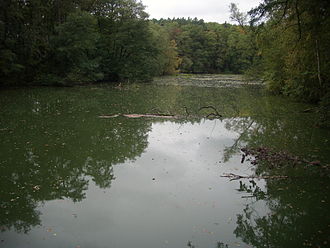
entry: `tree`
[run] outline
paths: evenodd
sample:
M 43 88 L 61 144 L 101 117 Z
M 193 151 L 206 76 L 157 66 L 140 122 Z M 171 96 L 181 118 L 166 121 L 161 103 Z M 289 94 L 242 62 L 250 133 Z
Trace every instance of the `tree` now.
M 256 54 L 256 50 L 253 42 L 250 42 L 251 33 L 246 26 L 242 27 L 237 25 L 212 23 L 206 23 L 202 20 L 187 18 L 189 19 L 181 18 L 180 19 L 154 20 L 153 21 L 164 27 L 168 32 L 170 37 L 176 41 L 178 52 L 182 62 L 179 68 L 181 72 L 192 73 L 243 73 L 252 63 Z
M 88 13 L 82 11 L 78 11 L 68 16 L 66 22 L 58 25 L 55 29 L 55 34 L 51 36 L 50 41 L 51 51 L 48 56 L 48 62 L 43 68 L 43 72 L 37 79 L 43 84 L 47 84 L 52 83 L 56 84 L 63 83 L 70 83 L 91 82 L 99 80 L 103 78 L 103 74 L 99 69 L 99 63 L 100 59 L 97 55 L 96 50 L 96 45 L 99 39 L 99 35 L 97 31 L 97 19 Z
M 329 16 L 330 4 L 324 0 L 320 0 L 311 2 L 306 0 L 289 0 L 285 1 L 273 0 L 267 0 L 262 3 L 256 8 L 249 12 L 252 20 L 252 24 L 258 25 L 259 33 L 259 46 L 263 56 L 264 78 L 269 82 L 270 88 L 274 89 L 278 92 L 294 96 L 307 101 L 319 101 L 329 90 L 329 77 L 326 72 L 330 70 L 329 55 L 328 45 L 330 41 L 330 35 L 329 31 L 330 25 Z
M 230 19 L 237 22 L 238 22 L 239 25 L 244 28 L 247 24 L 247 14 L 244 13 L 239 10 L 237 5 L 235 3 L 231 3 L 229 7 L 230 7 L 230 14 L 231 12 Z

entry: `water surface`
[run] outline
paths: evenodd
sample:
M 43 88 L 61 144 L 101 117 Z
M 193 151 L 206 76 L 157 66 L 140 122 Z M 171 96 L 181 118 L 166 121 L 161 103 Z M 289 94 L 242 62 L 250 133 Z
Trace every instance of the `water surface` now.
M 245 83 L 234 76 L 213 78 L 209 76 L 183 77 L 177 78 L 162 78 L 151 84 L 129 85 L 119 88 L 108 86 L 90 86 L 61 89 L 54 88 L 8 89 L 0 91 L 0 153 L 0 179 L 1 206 L 0 225 L 1 247 L 73 247 L 151 248 L 160 247 L 310 247 L 327 247 L 329 240 L 329 179 L 326 173 L 306 165 L 271 170 L 263 164 L 255 166 L 248 161 L 241 163 L 243 147 L 266 147 L 275 151 L 284 151 L 307 161 L 319 161 L 323 166 L 330 163 L 329 130 L 316 128 L 316 114 L 302 112 L 311 106 L 290 101 L 284 98 L 267 95 L 260 86 Z M 132 119 L 121 117 L 101 120 L 100 115 L 123 113 L 160 113 L 187 116 L 186 108 L 190 117 L 168 120 L 144 118 Z M 232 180 L 223 176 L 226 172 L 245 176 L 254 175 L 288 175 L 289 179 L 250 179 Z M 211 120 L 203 118 L 213 109 L 197 110 L 201 107 L 212 105 L 224 116 L 220 119 Z

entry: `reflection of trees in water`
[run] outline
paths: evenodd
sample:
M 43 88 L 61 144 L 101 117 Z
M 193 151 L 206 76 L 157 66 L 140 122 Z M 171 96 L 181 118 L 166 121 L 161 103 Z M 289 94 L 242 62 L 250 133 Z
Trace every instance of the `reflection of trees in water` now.
M 41 202 L 50 200 L 68 198 L 75 202 L 83 200 L 89 183 L 89 179 L 93 180 L 95 184 L 101 188 L 108 188 L 115 177 L 113 170 L 113 165 L 123 163 L 127 160 L 133 160 L 142 154 L 148 144 L 147 138 L 152 122 L 144 120 L 132 120 L 119 118 L 110 120 L 101 120 L 96 117 L 105 111 L 113 113 L 119 113 L 123 111 L 123 104 L 128 113 L 144 113 L 157 106 L 163 112 L 178 110 L 183 111 L 183 105 L 177 103 L 182 87 L 175 87 L 168 91 L 163 88 L 149 86 L 148 90 L 144 87 L 122 92 L 106 89 L 75 89 L 74 92 L 60 89 L 49 94 L 47 89 L 24 91 L 17 97 L 17 92 L 12 92 L 0 101 L 6 106 L 0 117 L 0 121 L 13 131 L 9 133 L 0 133 L 0 147 L 5 157 L 0 163 L 1 173 L 0 177 L 1 209 L 6 209 L 0 213 L 0 224 L 2 232 L 12 227 L 18 231 L 28 232 L 32 227 L 40 224 L 39 213 L 36 209 Z M 182 123 L 188 120 L 177 120 Z
M 14 130 L 10 133 L 0 133 L 0 149 L 5 156 L 0 163 L 0 188 L 1 202 L 0 225 L 2 230 L 12 227 L 19 231 L 28 231 L 30 227 L 40 224 L 39 214 L 37 209 L 39 202 L 67 197 L 77 202 L 84 199 L 89 177 L 101 188 L 110 187 L 114 178 L 113 165 L 134 159 L 146 149 L 151 122 L 143 120 L 127 120 L 120 119 L 100 120 L 96 117 L 101 114 L 122 113 L 124 108 L 129 113 L 147 113 L 156 107 L 162 113 L 185 115 L 184 105 L 193 114 L 203 114 L 196 111 L 203 106 L 212 105 L 224 116 L 233 118 L 225 120 L 227 129 L 236 131 L 240 136 L 225 152 L 225 159 L 229 159 L 243 146 L 267 146 L 280 150 L 284 149 L 296 153 L 307 154 L 309 147 L 319 148 L 324 146 L 322 133 L 308 127 L 310 116 L 297 114 L 296 105 L 291 109 L 280 100 L 260 97 L 259 90 L 170 86 L 166 87 L 141 85 L 135 89 L 120 92 L 107 89 L 81 89 L 52 91 L 49 95 L 48 89 L 24 91 L 17 98 L 17 93 L 11 92 L 0 100 L 3 106 L 0 123 L 6 123 L 6 128 Z M 288 186 L 279 181 L 273 182 L 269 180 L 263 198 L 258 200 L 266 201 L 274 213 L 278 213 L 289 226 L 309 226 L 312 221 L 301 224 L 305 215 L 313 216 L 313 211 L 317 212 L 316 220 L 322 215 L 328 216 L 320 204 L 315 204 L 315 193 L 310 187 L 303 195 L 304 199 L 292 204 L 304 188 L 295 189 L 293 183 Z M 238 223 L 237 235 L 252 244 L 255 238 L 270 230 L 281 231 L 282 225 L 271 216 L 256 217 L 252 215 L 246 216 L 243 211 L 241 219 Z M 291 214 L 289 205 L 298 207 L 302 200 L 301 216 Z M 288 197 L 279 188 L 292 192 L 292 196 Z M 288 232 L 297 235 L 299 228 L 291 230 L 288 226 Z M 243 191 L 249 189 L 249 185 L 240 187 Z M 186 120 L 178 120 L 174 122 L 182 123 L 189 122 Z M 271 244 L 277 245 L 276 241 L 270 237 Z M 320 191 L 321 186 L 315 187 L 314 191 Z M 317 229 L 316 225 L 312 227 L 313 233 Z M 282 247 L 289 247 L 284 242 Z M 325 184 L 324 190 L 330 187 Z M 250 203 L 249 210 L 254 206 Z
M 8 180 L 4 180 L 1 178 L 2 182 L 6 183 L 6 187 L 11 188 L 12 192 L 7 192 L 2 186 L 0 190 L 1 198 L 1 202 L 0 206 L 1 210 L 0 219 L 0 228 L 1 232 L 5 231 L 12 228 L 19 232 L 28 232 L 32 226 L 36 226 L 41 224 L 39 217 L 40 213 L 36 209 L 38 205 L 38 202 L 34 200 L 32 195 L 28 190 L 24 190 L 23 186 L 18 185 L 15 183 Z M 19 191 L 16 193 L 12 191 Z
M 254 120 L 253 120 L 249 117 L 245 118 L 237 118 L 227 119 L 226 122 L 225 126 L 227 129 L 238 133 L 239 135 L 232 145 L 225 148 L 223 154 L 223 161 L 226 162 L 234 155 L 238 153 L 246 141 L 247 140 L 251 137 L 251 133 L 255 133 L 256 132 L 260 129 L 260 125 L 256 124 Z
M 86 160 L 85 166 L 86 170 L 86 175 L 89 175 L 95 183 L 95 184 L 101 188 L 109 188 L 111 185 L 111 181 L 115 178 L 114 176 L 113 167 L 110 161 L 103 160 L 99 161 L 92 159 L 94 158 L 88 157 Z
M 19 232 L 27 232 L 34 226 L 41 224 L 37 207 L 44 201 L 68 198 L 75 202 L 83 200 L 91 178 L 99 188 L 109 188 L 114 177 L 113 165 L 134 159 L 144 151 L 148 144 L 147 139 L 151 124 L 150 122 L 136 120 L 133 122 L 121 120 L 116 121 L 105 121 L 94 118 L 85 125 L 68 126 L 65 132 L 49 123 L 49 127 L 45 129 L 47 133 L 41 142 L 38 135 L 44 130 L 31 128 L 27 134 L 24 130 L 18 130 L 6 139 L 1 145 L 7 157 L 0 164 L 1 173 L 0 180 L 1 209 L 0 220 L 1 232 L 12 228 Z M 32 123 L 30 125 L 40 127 L 40 124 Z
M 322 160 L 326 163 L 330 163 L 328 154 L 329 150 L 326 137 L 329 137 L 329 131 L 320 129 L 313 128 L 313 123 L 309 122 L 308 116 L 300 115 L 290 113 L 292 114 L 284 114 L 280 116 L 266 115 L 244 117 L 240 117 L 225 119 L 225 127 L 229 130 L 237 133 L 238 136 L 231 146 L 226 147 L 224 151 L 224 160 L 228 161 L 231 157 L 239 152 L 242 147 L 266 147 L 271 148 L 275 151 L 285 151 L 297 156 L 311 160 L 315 160 L 315 158 L 309 156 L 311 155 L 317 156 L 317 159 Z
M 328 214 L 329 204 L 328 199 L 320 189 L 329 190 L 329 185 L 325 179 L 300 179 L 276 180 L 268 180 L 265 188 L 259 187 L 256 182 L 252 180 L 248 182 L 240 182 L 240 186 L 238 190 L 247 194 L 243 197 L 249 197 L 250 201 L 246 205 L 242 212 L 237 215 L 237 226 L 234 233 L 246 243 L 255 247 L 300 247 L 312 245 L 312 247 L 324 247 L 329 241 L 329 221 Z M 268 210 L 265 212 L 260 210 L 260 203 L 266 204 Z
M 222 242 L 217 242 L 216 246 L 214 247 L 217 248 L 229 248 L 229 245 Z M 196 248 L 199 246 L 195 246 L 192 242 L 193 241 L 188 241 L 187 246 L 188 247 L 192 248 Z
M 238 189 L 248 201 L 242 212 L 237 214 L 237 226 L 234 232 L 238 238 L 242 239 L 245 243 L 254 247 L 301 247 L 305 246 L 324 247 L 330 244 L 330 225 L 330 219 L 327 212 L 330 206 L 328 194 L 330 187 L 327 176 L 323 177 L 311 169 L 305 169 L 298 166 L 294 168 L 289 166 L 286 168 L 270 169 L 265 160 L 256 165 L 256 174 L 275 174 L 293 176 L 284 180 L 267 179 L 264 187 L 253 180 L 241 180 Z M 312 117 L 298 112 L 291 112 L 284 108 L 282 112 L 277 112 L 278 106 L 270 101 L 249 117 L 238 117 L 225 120 L 227 129 L 237 133 L 237 137 L 233 144 L 224 149 L 224 160 L 227 161 L 239 152 L 242 147 L 267 147 L 277 151 L 284 151 L 300 157 L 312 160 L 318 159 L 327 163 L 329 159 L 324 137 L 328 136 L 328 132 L 320 129 L 311 128 L 313 124 Z M 312 154 L 317 157 L 308 158 Z M 265 213 L 263 209 L 268 209 Z

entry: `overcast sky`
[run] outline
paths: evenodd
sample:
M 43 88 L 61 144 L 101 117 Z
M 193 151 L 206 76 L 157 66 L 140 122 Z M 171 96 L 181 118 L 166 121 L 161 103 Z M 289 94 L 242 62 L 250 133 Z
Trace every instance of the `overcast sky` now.
M 159 19 L 159 18 L 188 17 L 202 19 L 207 22 L 215 22 L 224 23 L 225 21 L 230 22 L 229 6 L 232 1 L 237 4 L 240 10 L 245 12 L 258 5 L 261 0 L 142 0 L 143 4 L 147 6 L 146 11 L 150 16 L 150 18 L 154 18 Z

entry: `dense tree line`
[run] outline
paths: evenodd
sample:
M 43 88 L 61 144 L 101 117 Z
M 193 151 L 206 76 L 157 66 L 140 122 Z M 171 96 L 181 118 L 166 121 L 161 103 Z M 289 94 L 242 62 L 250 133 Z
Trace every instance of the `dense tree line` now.
M 155 76 L 169 74 L 174 74 L 179 71 L 190 73 L 241 73 L 250 66 L 255 52 L 247 34 L 242 28 L 236 25 L 209 23 L 196 19 L 148 20 L 148 16 L 142 3 L 136 0 L 45 0 L 3 0 L 0 4 L 0 79 L 1 84 L 57 84 L 61 85 L 66 84 L 102 81 L 148 80 Z
M 147 80 L 154 76 L 169 73 L 173 73 L 178 65 L 178 61 L 175 43 L 170 40 L 168 34 L 150 22 L 141 2 L 133 0 L 2 0 L 0 4 L 0 76 L 1 84 L 22 84 L 26 83 L 43 84 L 62 84 L 88 82 L 104 80 L 110 81 L 119 80 Z
M 250 37 L 250 31 L 240 26 L 226 23 L 222 24 L 214 23 L 206 23 L 202 20 L 187 18 L 178 18 L 176 19 L 162 19 L 154 21 L 166 29 L 169 34 L 171 39 L 177 44 L 178 51 L 181 63 L 179 68 L 181 72 L 192 73 L 242 73 L 251 66 L 255 58 L 256 48 Z
M 309 101 L 322 101 L 326 107 L 330 105 L 329 75 L 330 39 L 329 3 L 325 0 L 310 1 L 306 0 L 265 0 L 248 14 L 241 13 L 235 4 L 230 4 L 231 19 L 237 21 L 237 25 L 228 24 L 208 23 L 198 19 L 185 18 L 149 20 L 143 4 L 136 0 L 3 0 L 0 3 L 0 85 L 43 84 L 69 84 L 102 81 L 116 81 L 149 80 L 155 76 L 178 73 L 246 73 L 251 76 L 262 78 L 272 92 L 294 96 Z
M 275 93 L 281 93 L 293 96 L 309 101 L 319 101 L 321 98 L 324 103 L 330 99 L 329 80 L 330 64 L 329 60 L 330 54 L 329 43 L 330 45 L 330 2 L 326 0 L 317 0 L 313 1 L 305 0 L 264 0 L 257 8 L 253 9 L 249 12 L 251 27 L 255 34 L 255 41 L 257 45 L 260 56 L 254 65 L 253 69 L 253 73 L 260 76 L 268 82 L 268 88 Z M 238 20 L 246 19 L 247 16 L 242 15 L 237 15 L 238 11 L 236 9 L 236 16 Z

